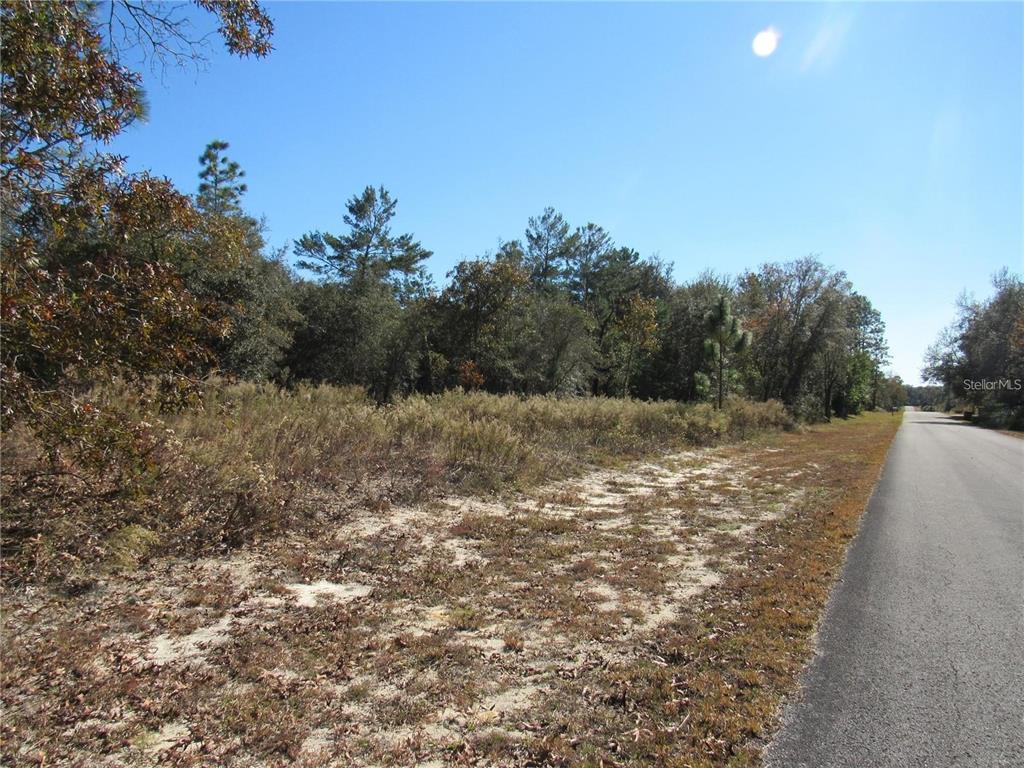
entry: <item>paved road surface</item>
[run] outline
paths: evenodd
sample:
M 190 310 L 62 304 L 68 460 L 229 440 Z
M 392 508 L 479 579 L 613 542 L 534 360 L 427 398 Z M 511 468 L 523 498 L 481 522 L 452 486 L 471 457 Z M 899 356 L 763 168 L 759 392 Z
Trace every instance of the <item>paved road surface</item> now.
M 942 414 L 908 411 L 891 449 L 884 472 L 848 557 L 842 580 L 831 597 L 819 636 L 818 654 L 805 674 L 803 691 L 785 710 L 782 730 L 768 750 L 766 763 L 773 768 L 884 767 L 926 768 L 1024 766 L 1024 440 L 963 424 Z

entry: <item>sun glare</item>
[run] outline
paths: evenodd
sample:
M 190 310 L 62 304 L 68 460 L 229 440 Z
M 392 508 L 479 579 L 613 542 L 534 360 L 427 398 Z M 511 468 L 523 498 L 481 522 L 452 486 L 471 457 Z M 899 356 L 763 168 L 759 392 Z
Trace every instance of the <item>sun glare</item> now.
M 773 54 L 776 49 L 780 37 L 780 33 L 772 27 L 768 27 L 757 34 L 754 38 L 752 44 L 753 52 L 759 57 L 767 57 Z

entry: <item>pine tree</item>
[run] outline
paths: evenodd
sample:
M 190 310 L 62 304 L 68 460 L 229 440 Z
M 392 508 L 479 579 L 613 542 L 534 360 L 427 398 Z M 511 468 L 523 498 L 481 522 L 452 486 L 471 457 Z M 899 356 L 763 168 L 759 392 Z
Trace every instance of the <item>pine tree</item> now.
M 243 210 L 242 199 L 248 187 L 240 180 L 246 176 L 239 164 L 226 156 L 227 142 L 216 140 L 209 143 L 199 161 L 201 165 L 196 205 L 202 215 L 193 240 L 199 257 L 183 271 L 186 285 L 193 294 L 222 309 L 228 322 L 228 331 L 219 337 L 215 345 L 218 367 L 226 373 L 248 379 L 259 380 L 278 374 L 285 348 L 291 343 L 293 327 L 299 318 L 295 307 L 290 275 L 279 255 L 267 258 L 262 224 Z
M 242 196 L 247 190 L 247 185 L 239 180 L 246 175 L 238 163 L 229 159 L 221 154 L 230 146 L 226 141 L 214 140 L 208 144 L 204 153 L 199 159 L 202 169 L 199 174 L 201 181 L 197 198 L 198 207 L 203 211 L 217 215 L 226 215 L 240 212 L 240 204 Z
M 350 231 L 344 235 L 315 232 L 304 235 L 297 241 L 295 250 L 300 268 L 307 269 L 361 291 L 378 282 L 385 282 L 404 294 L 415 292 L 425 280 L 422 262 L 432 254 L 415 240 L 411 234 L 393 235 L 390 226 L 398 201 L 384 188 L 366 187 L 361 195 L 353 196 L 347 203 L 347 214 L 342 218 Z
M 574 238 L 570 233 L 570 227 L 563 217 L 552 208 L 548 206 L 539 217 L 530 217 L 525 235 L 526 241 L 525 256 L 527 265 L 531 273 L 531 280 L 536 287 L 543 289 L 553 288 L 561 284 L 565 277 L 567 262 L 574 248 Z
M 722 409 L 724 394 L 724 381 L 728 362 L 732 355 L 742 352 L 749 347 L 752 341 L 752 333 L 743 330 L 739 319 L 733 315 L 730 300 L 723 294 L 705 316 L 705 326 L 708 333 L 704 343 L 705 353 L 717 372 L 718 384 L 717 407 Z

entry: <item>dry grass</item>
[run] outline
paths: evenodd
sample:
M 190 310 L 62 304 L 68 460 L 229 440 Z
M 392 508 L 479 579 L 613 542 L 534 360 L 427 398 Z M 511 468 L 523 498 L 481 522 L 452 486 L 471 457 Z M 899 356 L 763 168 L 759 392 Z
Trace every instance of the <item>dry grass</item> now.
M 807 489 L 796 511 L 764 526 L 735 558 L 746 567 L 734 570 L 696 605 L 694 610 L 654 636 L 635 660 L 614 669 L 603 669 L 567 684 L 544 713 L 545 733 L 531 757 L 548 765 L 758 766 L 761 748 L 774 728 L 781 699 L 795 688 L 797 675 L 812 651 L 812 634 L 877 477 L 900 419 L 871 413 L 847 423 L 819 427 L 800 435 L 787 435 L 778 443 L 783 452 L 770 455 L 761 467 L 806 467 L 790 481 Z
M 124 414 L 123 422 L 140 425 L 134 440 L 142 447 L 130 473 L 114 453 L 92 470 L 67 457 L 46 461 L 29 434 L 19 429 L 4 436 L 3 486 L 6 542 L 4 576 L 8 581 L 89 580 L 104 569 L 130 567 L 156 553 L 222 551 L 304 525 L 320 526 L 352 507 L 386 507 L 449 492 L 509 492 L 577 472 L 589 464 L 621 461 L 688 445 L 708 445 L 786 426 L 788 418 L 778 403 L 754 404 L 736 400 L 720 413 L 707 406 L 597 398 L 576 399 L 534 398 L 454 392 L 432 397 L 412 397 L 378 409 L 360 389 L 323 386 L 287 391 L 268 386 L 212 384 L 205 394 L 203 408 L 173 415 L 154 414 L 123 393 L 107 395 L 107 402 Z
M 158 557 L 138 570 L 108 577 L 75 598 L 51 589 L 6 590 L 4 757 L 9 764 L 243 765 L 751 765 L 810 648 L 811 633 L 899 420 L 871 415 L 795 434 L 770 434 L 745 444 L 672 453 L 643 463 L 610 465 L 532 489 L 485 500 L 451 493 L 407 503 L 349 505 L 310 528 L 297 528 L 219 558 Z

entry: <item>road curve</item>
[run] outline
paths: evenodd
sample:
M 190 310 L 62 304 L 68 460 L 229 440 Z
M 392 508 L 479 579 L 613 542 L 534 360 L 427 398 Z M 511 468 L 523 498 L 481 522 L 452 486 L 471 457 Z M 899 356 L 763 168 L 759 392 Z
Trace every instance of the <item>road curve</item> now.
M 886 766 L 916 768 L 1024 766 L 1024 440 L 966 424 L 940 414 L 908 411 L 893 443 L 882 475 L 848 555 L 842 578 L 831 596 L 818 637 L 818 651 L 802 680 L 802 690 L 785 708 L 781 730 L 766 751 L 765 763 L 772 768 L 882 768 Z

